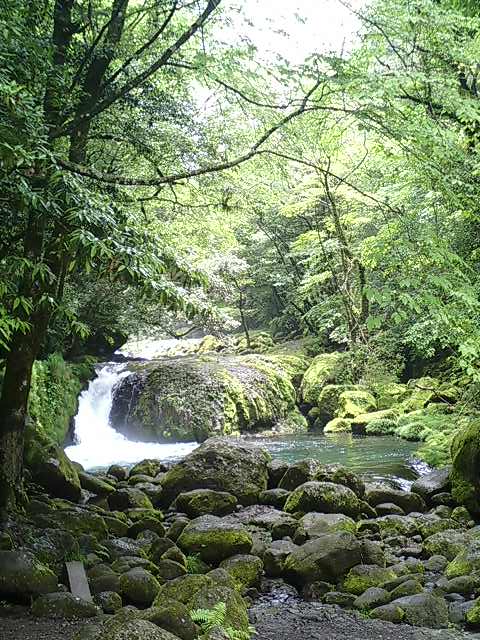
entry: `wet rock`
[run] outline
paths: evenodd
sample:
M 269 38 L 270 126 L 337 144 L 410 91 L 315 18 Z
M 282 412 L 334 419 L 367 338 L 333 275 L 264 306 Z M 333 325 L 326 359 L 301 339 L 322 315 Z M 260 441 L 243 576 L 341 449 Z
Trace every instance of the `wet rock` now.
M 285 575 L 294 584 L 303 584 L 321 580 L 329 582 L 336 582 L 346 574 L 346 572 L 361 562 L 361 543 L 351 534 L 343 533 L 327 534 L 319 538 L 312 540 L 297 548 L 290 554 L 285 563 Z
M 167 466 L 159 460 L 155 459 L 146 459 L 134 465 L 130 470 L 130 476 L 140 475 L 145 475 L 154 478 L 158 473 L 167 471 Z
M 117 538 L 106 541 L 104 545 L 108 550 L 111 559 L 114 560 L 121 558 L 123 556 L 136 556 L 145 557 L 145 553 L 143 549 L 144 545 L 140 542 L 127 537 L 123 538 Z
M 240 503 L 246 505 L 255 503 L 260 493 L 267 489 L 269 454 L 265 451 L 253 445 L 219 438 L 212 438 L 204 443 L 168 472 L 162 482 L 164 499 L 167 503 L 173 501 L 180 493 L 200 488 L 211 489 L 219 491 L 226 491 L 237 497 Z
M 36 599 L 32 606 L 32 615 L 39 617 L 62 618 L 68 619 L 83 618 L 90 618 L 99 615 L 100 611 L 98 607 L 92 603 L 77 597 L 70 593 L 58 592 L 60 593 L 51 593 L 43 595 Z
M 148 516 L 143 518 L 142 518 L 129 527 L 128 532 L 128 536 L 132 538 L 136 538 L 140 532 L 149 531 L 155 532 L 158 536 L 163 537 L 165 536 L 165 527 L 156 517 Z
M 111 465 L 107 471 L 107 475 L 115 478 L 119 481 L 126 480 L 128 476 L 128 469 L 120 465 L 113 464 L 115 465 Z
M 67 499 L 76 502 L 80 500 L 81 494 L 81 487 L 79 477 L 76 468 L 63 451 L 58 447 L 51 446 L 45 451 L 42 449 L 31 464 L 32 480 L 43 487 L 48 491 L 49 495 Z
M 111 484 L 91 474 L 81 471 L 78 475 L 82 489 L 84 489 L 99 496 L 107 496 L 115 491 L 115 487 Z
M 280 539 L 287 536 L 292 537 L 297 529 L 298 525 L 298 521 L 290 515 L 271 507 L 259 505 L 252 505 L 225 519 L 232 522 L 237 522 L 247 525 L 251 525 L 265 529 L 271 532 L 273 539 Z
M 25 551 L 0 551 L 0 598 L 6 597 L 7 598 L 11 597 L 22 601 L 27 600 L 32 596 L 37 596 L 57 591 L 57 579 L 54 573 L 46 566 L 38 561 L 34 555 Z
M 411 491 L 421 496 L 427 502 L 436 494 L 447 492 L 450 490 L 451 482 L 450 483 L 451 466 L 448 466 L 441 469 L 434 470 L 419 478 L 412 484 Z
M 399 515 L 401 516 L 406 514 L 403 509 L 397 505 L 393 503 L 382 503 L 375 506 L 375 509 L 379 517 L 386 515 Z
M 379 504 L 386 503 L 393 503 L 400 507 L 405 513 L 418 512 L 422 512 L 426 510 L 426 505 L 422 497 L 415 493 L 406 492 L 392 489 L 378 486 L 367 491 L 365 498 L 371 506 L 375 507 Z
M 182 603 L 171 600 L 166 600 L 162 605 L 153 607 L 144 611 L 140 614 L 142 618 L 173 634 L 182 640 L 194 640 L 199 636 L 200 630 L 198 626 L 192 621 L 190 614 L 190 610 Z
M 207 515 L 195 519 L 186 526 L 178 540 L 178 546 L 188 554 L 199 554 L 202 560 L 208 563 L 218 564 L 223 560 L 231 556 L 250 552 L 253 542 L 250 533 L 241 525 L 228 522 L 221 518 Z
M 357 517 L 362 511 L 362 504 L 352 490 L 342 485 L 338 485 L 327 482 L 311 481 L 303 484 L 298 487 L 292 492 L 285 505 L 284 510 L 288 513 L 306 513 L 311 512 L 343 514 L 352 517 Z
M 279 481 L 278 487 L 288 491 L 292 491 L 306 482 L 313 480 L 316 472 L 319 468 L 321 464 L 317 461 L 312 459 L 303 459 L 290 464 L 285 473 Z
M 160 589 L 160 583 L 151 573 L 140 567 L 136 567 L 121 575 L 120 578 L 120 588 L 122 596 L 129 602 L 137 606 L 147 607 L 152 604 Z
M 237 505 L 237 498 L 230 493 L 208 489 L 198 489 L 179 494 L 174 503 L 174 507 L 176 510 L 184 513 L 191 518 L 195 518 L 207 514 L 219 516 L 224 516 L 233 512 Z
M 348 468 L 339 464 L 327 464 L 325 465 L 321 465 L 316 471 L 313 479 L 322 482 L 329 482 L 345 486 L 354 492 L 358 498 L 363 498 L 365 495 L 365 485 L 364 481 Z
M 102 541 L 107 538 L 108 532 L 105 520 L 98 514 L 90 510 L 80 508 L 73 505 L 70 508 L 60 509 L 53 511 L 47 515 L 36 516 L 35 521 L 41 526 L 62 529 L 72 533 L 78 539 L 83 533 L 93 537 L 97 540 Z

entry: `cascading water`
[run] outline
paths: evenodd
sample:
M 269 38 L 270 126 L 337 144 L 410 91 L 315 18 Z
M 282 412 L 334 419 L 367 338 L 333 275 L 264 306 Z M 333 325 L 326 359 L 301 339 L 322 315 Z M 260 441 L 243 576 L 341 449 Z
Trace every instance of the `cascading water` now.
M 74 433 L 77 444 L 68 447 L 65 451 L 70 459 L 80 463 L 87 469 L 106 467 L 113 463 L 124 464 L 134 463 L 146 458 L 157 458 L 163 460 L 174 460 L 184 456 L 199 445 L 195 443 L 176 443 L 166 444 L 135 442 L 129 440 L 112 428 L 109 422 L 109 418 L 113 397 L 113 389 L 116 383 L 130 374 L 125 363 L 108 363 L 98 370 L 97 376 L 81 394 L 79 400 L 78 412 L 75 418 L 75 428 Z

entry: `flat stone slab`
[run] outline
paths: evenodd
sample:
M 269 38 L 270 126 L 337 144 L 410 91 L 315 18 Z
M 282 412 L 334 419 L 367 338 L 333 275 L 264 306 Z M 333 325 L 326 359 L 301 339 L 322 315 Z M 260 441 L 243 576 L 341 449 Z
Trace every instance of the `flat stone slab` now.
M 73 595 L 89 602 L 93 602 L 92 595 L 91 595 L 85 570 L 82 562 L 78 561 L 73 561 L 69 562 L 66 562 L 66 566 L 71 592 Z

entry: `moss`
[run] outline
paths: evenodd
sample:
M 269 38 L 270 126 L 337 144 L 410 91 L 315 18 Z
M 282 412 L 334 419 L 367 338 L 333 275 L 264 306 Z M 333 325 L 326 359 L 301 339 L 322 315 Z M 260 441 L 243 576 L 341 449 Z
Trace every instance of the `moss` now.
M 221 561 L 225 558 L 240 553 L 248 553 L 251 549 L 253 543 L 251 535 L 247 530 L 243 530 L 236 528 L 230 529 L 223 527 L 206 531 L 191 529 L 187 524 L 178 541 L 178 546 L 189 554 L 198 554 L 203 561 L 209 563 L 217 563 Z
M 355 431 L 361 431 L 365 430 L 368 425 L 374 421 L 386 419 L 390 420 L 394 420 L 396 425 L 398 418 L 398 412 L 394 409 L 390 409 L 386 410 L 381 410 L 358 415 L 354 418 L 352 422 Z
M 480 514 L 480 478 L 479 474 L 480 462 L 480 420 L 474 420 L 454 437 L 451 448 L 453 467 L 451 475 L 452 489 L 452 494 L 457 502 L 466 506 L 472 514 Z
M 227 559 L 222 562 L 220 566 L 230 575 L 239 591 L 242 592 L 246 588 L 252 587 L 259 584 L 261 575 L 263 570 L 263 562 L 259 557 L 251 555 L 238 555 Z
M 338 384 L 350 382 L 349 357 L 349 353 L 339 352 L 320 354 L 316 357 L 306 371 L 304 375 L 301 387 L 301 393 L 304 401 L 312 405 L 316 405 L 323 387 L 328 384 Z
M 466 620 L 469 625 L 476 627 L 480 627 L 480 598 L 477 598 L 473 606 L 467 611 L 466 616 Z
M 377 391 L 377 402 L 379 410 L 391 409 L 391 408 L 396 406 L 406 399 L 408 394 L 407 385 L 392 382 L 381 386 Z
M 387 418 L 377 418 L 367 423 L 365 430 L 367 434 L 372 435 L 390 435 L 394 433 L 396 428 L 397 424 L 396 420 L 391 419 Z
M 335 418 L 327 423 L 324 429 L 324 433 L 352 432 L 352 421 L 348 419 L 342 418 Z
M 368 413 L 375 410 L 377 407 L 375 398 L 370 392 L 356 388 L 342 392 L 339 397 L 339 403 L 338 416 L 342 418 L 348 418 L 352 419 L 360 415 Z
M 362 594 L 367 588 L 379 586 L 384 583 L 395 578 L 396 574 L 390 569 L 384 568 L 374 565 L 359 565 L 352 568 L 345 579 L 343 585 L 345 590 L 356 595 Z

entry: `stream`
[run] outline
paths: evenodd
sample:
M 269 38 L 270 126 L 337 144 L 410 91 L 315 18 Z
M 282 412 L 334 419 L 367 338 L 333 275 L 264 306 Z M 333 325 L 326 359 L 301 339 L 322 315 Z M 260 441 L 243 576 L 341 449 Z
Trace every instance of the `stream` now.
M 113 389 L 116 383 L 129 374 L 128 361 L 120 363 L 107 363 L 97 366 L 97 376 L 80 395 L 78 412 L 74 422 L 75 443 L 65 449 L 69 458 L 81 464 L 88 470 L 102 469 L 114 464 L 131 465 L 145 458 L 157 458 L 167 462 L 178 461 L 198 446 L 197 442 L 183 443 L 149 443 L 132 441 L 113 429 L 109 422 L 109 416 L 112 405 Z M 350 434 L 333 434 L 326 436 L 319 434 L 281 435 L 271 437 L 255 436 L 246 439 L 269 450 L 273 457 L 291 462 L 309 457 L 324 463 L 340 463 L 373 480 L 387 479 L 395 481 L 403 488 L 408 488 L 412 481 L 426 470 L 425 465 L 414 459 L 414 453 L 418 445 L 392 436 L 358 436 Z M 126 347 L 119 353 L 127 358 L 140 357 L 149 359 L 164 355 L 176 345 L 174 340 L 144 341 Z M 195 340 L 183 340 L 187 353 Z

